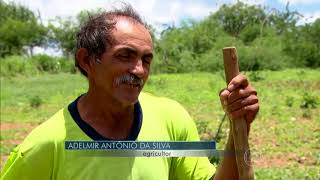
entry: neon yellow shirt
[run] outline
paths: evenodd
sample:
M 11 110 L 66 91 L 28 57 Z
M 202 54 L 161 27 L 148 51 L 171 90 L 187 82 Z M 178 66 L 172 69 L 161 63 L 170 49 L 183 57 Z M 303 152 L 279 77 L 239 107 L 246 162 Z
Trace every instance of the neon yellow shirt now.
M 79 126 L 72 117 L 67 107 L 58 112 L 48 120 L 33 130 L 22 143 L 13 150 L 1 174 L 1 179 L 5 180 L 14 179 L 20 180 L 27 179 L 34 180 L 59 179 L 105 179 L 120 180 L 125 179 L 148 180 L 181 179 L 185 180 L 190 179 L 208 179 L 212 177 L 215 172 L 215 166 L 210 163 L 207 157 L 117 157 L 95 156 L 80 156 L 76 153 L 64 149 L 64 141 L 69 140 L 93 140 L 87 134 L 83 132 Z M 141 93 L 139 97 L 140 104 L 143 114 L 143 120 L 136 139 L 138 141 L 196 141 L 200 139 L 194 122 L 182 106 L 173 100 L 153 96 L 147 93 Z

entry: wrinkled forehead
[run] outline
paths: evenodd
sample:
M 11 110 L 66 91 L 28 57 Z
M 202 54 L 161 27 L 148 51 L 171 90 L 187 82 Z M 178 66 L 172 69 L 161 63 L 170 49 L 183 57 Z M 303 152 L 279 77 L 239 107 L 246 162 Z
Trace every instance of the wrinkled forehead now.
M 118 31 L 116 32 L 127 35 L 137 34 L 141 36 L 145 36 L 147 38 L 152 42 L 152 39 L 150 33 L 146 27 L 140 23 L 135 20 L 131 18 L 125 17 L 117 17 L 115 26 L 114 31 L 114 32 Z

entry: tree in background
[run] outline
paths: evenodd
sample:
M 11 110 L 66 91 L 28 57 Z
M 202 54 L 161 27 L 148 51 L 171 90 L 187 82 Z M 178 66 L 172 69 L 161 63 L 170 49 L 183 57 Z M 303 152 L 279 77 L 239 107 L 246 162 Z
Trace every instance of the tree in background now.
M 89 18 L 93 16 L 97 13 L 102 11 L 102 9 L 98 9 L 93 11 L 84 10 L 79 13 L 76 17 L 70 17 L 63 19 L 61 17 L 57 17 L 49 23 L 50 35 L 50 42 L 51 46 L 58 48 L 62 50 L 64 56 L 69 57 L 73 57 L 75 48 L 76 46 L 76 34 L 79 30 L 81 25 L 89 19 L 87 18 Z
M 313 23 L 298 27 L 293 31 L 286 34 L 286 46 L 284 50 L 286 54 L 287 54 L 294 58 L 294 62 L 297 66 L 301 67 L 305 66 L 306 67 L 320 67 L 320 50 L 319 52 L 320 46 L 320 20 L 319 18 Z
M 50 22 L 48 28 L 49 26 L 50 31 L 49 36 L 50 42 L 50 46 L 62 50 L 64 56 L 69 57 L 71 57 L 75 48 L 76 44 L 76 33 L 79 26 L 78 22 L 77 22 L 71 17 L 64 19 L 57 17 L 55 20 Z M 56 24 L 58 25 L 53 25 Z
M 30 55 L 33 55 L 33 48 L 37 46 L 43 46 L 46 44 L 47 28 L 41 23 L 40 19 L 40 15 L 36 16 L 33 12 L 24 6 L 13 3 L 14 2 L 7 3 L 1 0 L 0 1 L 0 10 L 1 14 L 0 19 L 0 57 L 16 54 L 25 54 L 28 48 Z
M 266 17 L 266 15 L 263 9 L 259 6 L 251 6 L 243 3 L 239 1 L 235 4 L 231 6 L 225 5 L 222 6 L 217 12 L 212 15 L 228 34 L 232 35 L 230 36 L 238 37 L 241 32 L 246 28 L 259 26 L 261 23 Z
M 157 42 L 156 51 L 156 58 L 153 65 L 156 72 L 177 73 L 181 72 L 202 71 L 214 72 L 222 68 L 221 58 L 221 48 L 228 46 L 237 46 L 240 58 L 240 69 L 247 71 L 251 71 L 267 69 L 272 70 L 279 70 L 284 68 L 307 67 L 319 67 L 320 62 L 319 39 L 320 35 L 319 20 L 311 24 L 297 25 L 301 15 L 295 11 L 290 11 L 288 2 L 285 11 L 279 11 L 275 9 L 270 9 L 256 5 L 248 5 L 241 2 L 231 5 L 223 5 L 220 9 L 203 20 L 198 22 L 192 21 L 188 21 L 184 23 L 179 27 L 171 27 L 163 31 L 160 38 Z

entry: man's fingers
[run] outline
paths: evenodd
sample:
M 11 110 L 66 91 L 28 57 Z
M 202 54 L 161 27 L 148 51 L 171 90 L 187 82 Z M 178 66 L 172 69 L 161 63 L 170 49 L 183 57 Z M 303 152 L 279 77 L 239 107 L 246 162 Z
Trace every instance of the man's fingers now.
M 230 92 L 228 90 L 224 89 L 222 91 L 221 89 L 219 96 L 220 94 L 220 99 L 221 103 L 226 105 L 228 98 L 228 97 L 230 94 Z
M 252 112 L 257 112 L 259 109 L 259 104 L 257 103 L 250 105 L 244 107 L 244 110 L 249 113 Z
M 245 119 L 246 119 L 248 124 L 250 124 L 255 118 L 255 117 L 257 114 L 259 110 L 259 105 L 260 104 L 257 103 L 247 106 L 244 108 L 246 112 L 246 115 Z
M 231 104 L 237 100 L 240 99 L 247 97 L 251 95 L 255 95 L 257 94 L 256 91 L 253 87 L 249 86 L 247 88 L 243 89 L 241 89 L 239 88 L 230 93 L 228 97 L 228 104 Z
M 254 104 L 258 102 L 258 99 L 256 95 L 250 95 L 246 98 L 239 99 L 234 102 L 227 107 L 228 112 L 232 112 L 241 108 L 245 106 Z
M 259 109 L 259 105 L 260 104 L 256 103 L 251 105 L 245 106 L 239 109 L 232 112 L 229 112 L 229 116 L 230 116 L 232 120 L 235 120 L 240 118 L 244 116 L 245 114 L 246 116 L 246 119 L 249 125 L 253 120 Z M 249 116 L 248 118 L 247 116 L 248 114 Z
M 240 87 L 244 87 L 248 86 L 249 83 L 247 78 L 244 75 L 240 74 L 238 75 L 232 79 L 228 85 L 227 89 L 229 90 L 227 91 L 231 91 L 230 92 Z

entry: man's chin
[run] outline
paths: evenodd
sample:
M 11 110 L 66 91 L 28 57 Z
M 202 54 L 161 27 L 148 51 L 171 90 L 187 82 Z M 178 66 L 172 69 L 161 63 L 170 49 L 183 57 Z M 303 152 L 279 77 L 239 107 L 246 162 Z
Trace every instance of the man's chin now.
M 132 105 L 138 102 L 138 98 L 142 89 L 142 87 L 136 87 L 132 88 L 129 86 L 122 86 L 122 87 L 118 89 L 115 91 L 115 95 L 116 99 L 117 99 L 122 102 L 122 104 Z
M 118 99 L 123 103 L 121 104 L 129 105 L 133 105 L 138 102 L 138 99 L 140 92 L 136 94 L 124 94 L 120 96 L 118 96 Z

